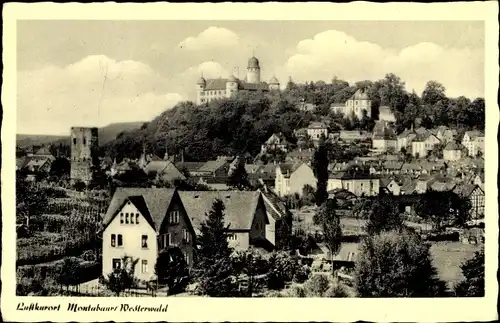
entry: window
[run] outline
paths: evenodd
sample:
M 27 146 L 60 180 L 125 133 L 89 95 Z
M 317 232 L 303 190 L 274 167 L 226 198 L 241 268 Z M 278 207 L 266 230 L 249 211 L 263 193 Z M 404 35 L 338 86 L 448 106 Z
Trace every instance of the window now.
M 188 230 L 187 229 L 183 229 L 183 238 L 185 242 L 190 242 L 190 235 Z
M 136 222 L 134 223 L 138 224 L 139 222 L 139 213 L 136 213 Z
M 159 238 L 159 248 L 162 249 L 166 248 L 168 245 L 168 234 L 161 234 Z
M 126 213 L 125 216 L 125 223 L 128 224 L 129 222 L 129 213 Z
M 123 241 L 122 236 L 121 234 L 118 234 L 117 244 L 118 246 L 122 246 L 123 245 Z
M 171 211 L 169 215 L 169 223 L 175 224 L 179 223 L 179 211 Z
M 148 236 L 146 235 L 142 235 L 141 240 L 141 247 L 144 248 L 148 248 L 147 240 Z
M 147 273 L 148 271 L 148 265 L 147 260 L 142 260 L 141 266 L 142 268 L 142 273 Z
M 113 269 L 120 269 L 121 267 L 121 259 L 117 258 L 113 258 L 115 259 L 112 259 L 112 263 Z
M 86 138 L 83 138 L 83 145 L 86 145 Z
M 174 245 L 172 235 L 168 234 L 167 233 L 168 239 L 168 246 L 172 246 Z
M 76 138 L 73 138 L 73 143 L 75 146 L 77 141 Z
M 115 247 L 116 245 L 116 236 L 117 235 L 113 234 L 111 236 L 111 247 Z

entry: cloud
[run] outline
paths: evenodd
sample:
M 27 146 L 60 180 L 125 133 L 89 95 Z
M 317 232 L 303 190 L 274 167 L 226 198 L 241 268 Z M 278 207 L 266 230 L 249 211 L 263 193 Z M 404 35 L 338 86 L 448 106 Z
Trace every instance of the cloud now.
M 433 43 L 421 43 L 410 46 L 397 51 L 382 47 L 377 44 L 358 40 L 347 34 L 336 30 L 330 30 L 319 33 L 312 38 L 298 42 L 293 52 L 283 66 L 278 68 L 280 77 L 284 78 L 290 75 L 297 81 L 323 80 L 328 81 L 335 75 L 350 82 L 362 80 L 377 80 L 383 78 L 386 73 L 394 73 L 399 76 L 405 81 L 408 90 L 415 89 L 416 93 L 421 93 L 427 81 L 435 80 L 443 84 L 447 90 L 447 95 L 452 96 L 464 95 L 469 97 L 484 96 L 484 51 L 465 48 L 445 48 Z
M 68 133 L 71 126 L 103 126 L 113 122 L 147 121 L 152 119 L 166 109 L 171 107 L 184 98 L 180 94 L 167 92 L 167 80 L 158 75 L 146 64 L 136 61 L 116 61 L 103 55 L 87 56 L 79 61 L 64 67 L 48 66 L 33 70 L 26 70 L 18 72 L 17 117 L 17 133 L 63 134 Z
M 223 47 L 228 47 L 237 45 L 239 41 L 238 35 L 228 29 L 224 28 L 214 27 L 213 26 L 206 29 L 200 33 L 196 36 L 187 38 L 182 41 L 178 44 L 178 48 L 197 51 L 198 50 L 202 50 L 218 48 Z

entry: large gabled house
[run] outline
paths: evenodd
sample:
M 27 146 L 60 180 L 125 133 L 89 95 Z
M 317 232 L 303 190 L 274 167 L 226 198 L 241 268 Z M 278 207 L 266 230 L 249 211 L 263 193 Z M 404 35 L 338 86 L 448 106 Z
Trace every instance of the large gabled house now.
M 102 249 L 102 274 L 106 275 L 112 272 L 114 268 L 118 268 L 125 265 L 122 261 L 123 256 L 128 256 L 138 260 L 135 270 L 135 275 L 138 279 L 146 281 L 151 279 L 154 274 L 154 269 L 158 255 L 161 251 L 169 247 L 175 247 L 180 248 L 189 266 L 193 264 L 193 251 L 195 243 L 195 232 L 178 192 L 174 189 L 160 188 L 129 188 L 119 187 L 115 192 L 103 220 Z
M 485 138 L 483 133 L 479 131 L 467 131 L 464 135 L 461 142 L 463 146 L 467 149 L 468 153 L 469 156 L 474 157 L 475 157 L 480 153 L 484 154 L 485 149 L 484 144 L 484 140 Z
M 380 185 L 380 181 L 378 177 L 373 175 L 368 172 L 364 170 L 356 170 L 354 167 L 345 171 L 340 172 L 331 174 L 329 176 L 327 187 L 327 192 L 336 189 L 344 189 L 351 192 L 357 196 L 375 196 L 379 194 Z
M 195 232 L 200 233 L 202 223 L 206 220 L 215 200 L 221 200 L 224 205 L 224 223 L 227 228 L 228 241 L 230 246 L 236 250 L 247 250 L 250 246 L 265 247 L 269 247 L 270 243 L 266 239 L 266 226 L 270 224 L 263 199 L 259 191 L 179 191 L 180 198 Z
M 281 197 L 289 195 L 298 194 L 302 197 L 304 185 L 308 185 L 316 189 L 316 184 L 317 180 L 312 169 L 307 163 L 300 163 L 286 164 L 280 164 L 276 166 L 275 187 L 275 192 Z
M 260 190 L 267 212 L 269 223 L 266 227 L 266 239 L 275 247 L 279 245 L 283 246 L 292 233 L 292 217 L 287 207 L 276 194 L 265 188 Z
M 485 198 L 485 194 L 483 190 L 478 185 L 474 184 L 465 184 L 461 185 L 457 185 L 454 189 L 454 192 L 464 198 L 469 199 L 471 205 L 470 214 L 472 219 L 479 219 L 484 218 Z
M 269 151 L 276 151 L 276 150 L 280 151 L 287 152 L 289 144 L 284 135 L 280 132 L 281 133 L 275 133 L 271 135 L 268 139 L 261 147 L 261 153 L 265 153 Z

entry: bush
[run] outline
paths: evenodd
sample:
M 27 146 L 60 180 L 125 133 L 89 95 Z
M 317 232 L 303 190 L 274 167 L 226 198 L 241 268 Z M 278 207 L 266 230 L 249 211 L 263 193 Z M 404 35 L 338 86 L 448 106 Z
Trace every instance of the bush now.
M 329 289 L 325 292 L 324 296 L 326 297 L 333 298 L 345 298 L 350 297 L 350 295 L 347 289 L 347 287 L 339 282 L 335 282 L 337 283 L 332 284 Z
M 302 283 L 306 281 L 308 279 L 311 272 L 310 268 L 308 266 L 304 265 L 304 266 L 299 267 L 295 273 L 293 279 L 294 282 L 298 283 Z
M 292 281 L 300 267 L 297 257 L 291 256 L 285 252 L 276 252 L 278 253 L 273 253 L 269 259 L 269 265 L 270 269 L 267 276 L 267 282 L 268 288 L 273 289 L 280 289 L 284 288 L 286 282 Z
M 331 282 L 331 280 L 327 275 L 323 274 L 314 274 L 304 285 L 305 288 L 309 297 L 323 297 L 328 289 L 329 289 Z
M 432 263 L 428 245 L 423 242 L 419 235 L 405 230 L 384 232 L 372 237 L 367 237 L 361 245 L 357 259 L 355 275 L 355 283 L 357 294 L 361 297 L 435 297 L 444 296 L 447 286 L 437 277 L 437 272 Z

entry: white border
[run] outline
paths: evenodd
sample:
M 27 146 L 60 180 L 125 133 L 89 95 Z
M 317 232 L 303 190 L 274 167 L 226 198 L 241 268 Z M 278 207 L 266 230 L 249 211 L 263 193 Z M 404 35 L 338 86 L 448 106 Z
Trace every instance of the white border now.
M 497 101 L 498 77 L 498 2 L 417 4 L 413 3 L 396 3 L 378 4 L 363 2 L 343 4 L 313 3 L 280 3 L 252 4 L 234 3 L 208 4 L 169 4 L 165 3 L 143 4 L 118 4 L 112 3 L 90 4 L 64 4 L 42 3 L 32 4 L 10 3 L 3 6 L 4 30 L 3 38 L 4 82 L 2 90 L 2 102 L 4 110 L 2 133 L 2 181 L 3 241 L 1 278 L 2 282 L 1 306 L 3 319 L 23 322 L 46 321 L 179 321 L 349 321 L 362 320 L 383 322 L 394 321 L 417 321 L 421 322 L 494 320 L 497 316 L 496 308 L 498 289 L 496 278 L 498 247 L 497 215 L 498 211 L 496 177 L 498 166 L 498 150 L 496 135 L 499 116 Z M 487 110 L 486 127 L 486 208 L 486 297 L 479 299 L 274 299 L 154 298 L 93 298 L 15 297 L 15 200 L 15 173 L 16 75 L 16 21 L 21 19 L 68 20 L 240 20 L 394 20 L 472 20 L 485 21 L 485 97 Z M 70 313 L 64 310 L 58 312 L 22 312 L 14 310 L 20 300 L 25 303 L 36 302 L 41 305 L 59 304 L 65 309 L 68 303 L 91 304 L 168 304 L 169 312 L 158 314 L 153 313 L 93 312 Z

